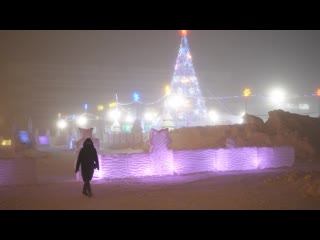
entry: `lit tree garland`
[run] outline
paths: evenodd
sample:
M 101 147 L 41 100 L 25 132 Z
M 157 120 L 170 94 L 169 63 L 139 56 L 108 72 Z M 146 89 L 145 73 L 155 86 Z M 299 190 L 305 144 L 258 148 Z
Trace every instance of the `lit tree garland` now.
M 207 114 L 207 110 L 205 105 L 205 101 L 202 95 L 192 62 L 192 58 L 189 47 L 187 37 L 187 30 L 182 30 L 182 35 L 180 47 L 171 84 L 170 91 L 165 103 L 165 114 L 169 114 L 177 120 L 183 120 L 181 121 L 188 125 L 193 125 L 197 122 L 206 119 Z

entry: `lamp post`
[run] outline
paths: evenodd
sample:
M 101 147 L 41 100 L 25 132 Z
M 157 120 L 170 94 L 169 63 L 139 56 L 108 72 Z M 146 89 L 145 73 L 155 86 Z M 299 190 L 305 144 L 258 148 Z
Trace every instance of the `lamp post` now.
M 317 94 L 318 102 L 318 116 L 320 119 L 320 88 L 318 90 L 317 88 L 316 96 Z
M 140 100 L 140 95 L 136 92 L 134 92 L 132 96 L 133 101 L 135 108 L 135 117 L 136 119 L 140 118 L 140 116 L 138 104 Z
M 251 97 L 251 90 L 248 88 L 246 88 L 243 93 L 243 95 L 245 98 L 245 113 L 247 113 L 247 100 L 250 95 Z
M 99 137 L 103 143 L 104 136 L 103 138 L 104 129 L 103 118 L 101 113 L 104 109 L 104 105 L 101 104 L 97 106 L 97 108 L 99 116 L 97 118 L 98 122 L 97 120 L 97 134 L 99 134 Z

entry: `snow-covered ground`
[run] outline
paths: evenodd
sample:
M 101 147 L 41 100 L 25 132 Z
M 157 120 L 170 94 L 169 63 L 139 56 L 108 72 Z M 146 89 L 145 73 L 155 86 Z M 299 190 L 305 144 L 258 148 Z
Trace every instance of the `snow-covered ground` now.
M 296 164 L 291 168 L 270 169 L 254 171 L 211 172 L 174 176 L 151 177 L 124 179 L 105 179 L 92 181 L 93 197 L 89 198 L 81 195 L 82 183 L 77 181 L 74 172 L 74 162 L 76 157 L 73 152 L 61 148 L 49 149 L 38 151 L 30 150 L 20 154 L 11 155 L 2 153 L 0 157 L 0 164 L 12 164 L 16 165 L 14 172 L 10 177 L 4 172 L 0 172 L 0 209 L 80 209 L 210 209 L 320 209 L 320 165 L 314 163 Z

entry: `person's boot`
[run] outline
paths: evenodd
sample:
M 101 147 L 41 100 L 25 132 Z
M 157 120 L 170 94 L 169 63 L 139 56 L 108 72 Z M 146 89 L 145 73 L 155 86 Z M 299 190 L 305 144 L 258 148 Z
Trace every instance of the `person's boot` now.
M 94 196 L 92 194 L 90 183 L 88 183 L 87 188 L 88 186 L 87 190 L 88 188 L 88 197 L 92 198 L 90 197 Z
M 86 184 L 84 184 L 82 192 L 83 195 L 88 196 Z

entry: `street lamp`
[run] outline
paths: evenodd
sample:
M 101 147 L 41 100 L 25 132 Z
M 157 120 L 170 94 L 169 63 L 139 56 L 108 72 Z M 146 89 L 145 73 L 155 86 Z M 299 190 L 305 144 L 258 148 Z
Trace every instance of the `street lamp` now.
M 318 117 L 320 117 L 320 88 L 318 89 L 317 90 L 316 94 L 318 98 Z
M 247 113 L 247 100 L 250 95 L 251 97 L 251 90 L 248 88 L 247 88 L 243 91 L 243 95 L 245 98 L 245 113 Z
M 216 123 L 217 122 L 219 117 L 217 113 L 214 111 L 210 111 L 208 115 L 209 115 L 209 119 L 213 122 Z
M 65 129 L 67 126 L 67 121 L 63 119 L 59 119 L 57 123 L 57 127 L 60 129 Z
M 58 127 L 57 136 L 59 137 L 61 133 L 67 126 L 68 125 L 66 120 L 62 119 L 59 119 L 57 122 L 57 129 Z
M 286 93 L 284 92 L 285 91 L 279 88 L 277 88 L 272 90 L 270 96 L 271 94 L 270 98 L 271 96 L 271 102 L 272 100 L 273 104 L 275 104 L 279 106 L 284 102 L 286 97 Z
M 77 119 L 77 124 L 81 127 L 83 127 L 87 124 L 88 120 L 85 116 L 79 116 Z

